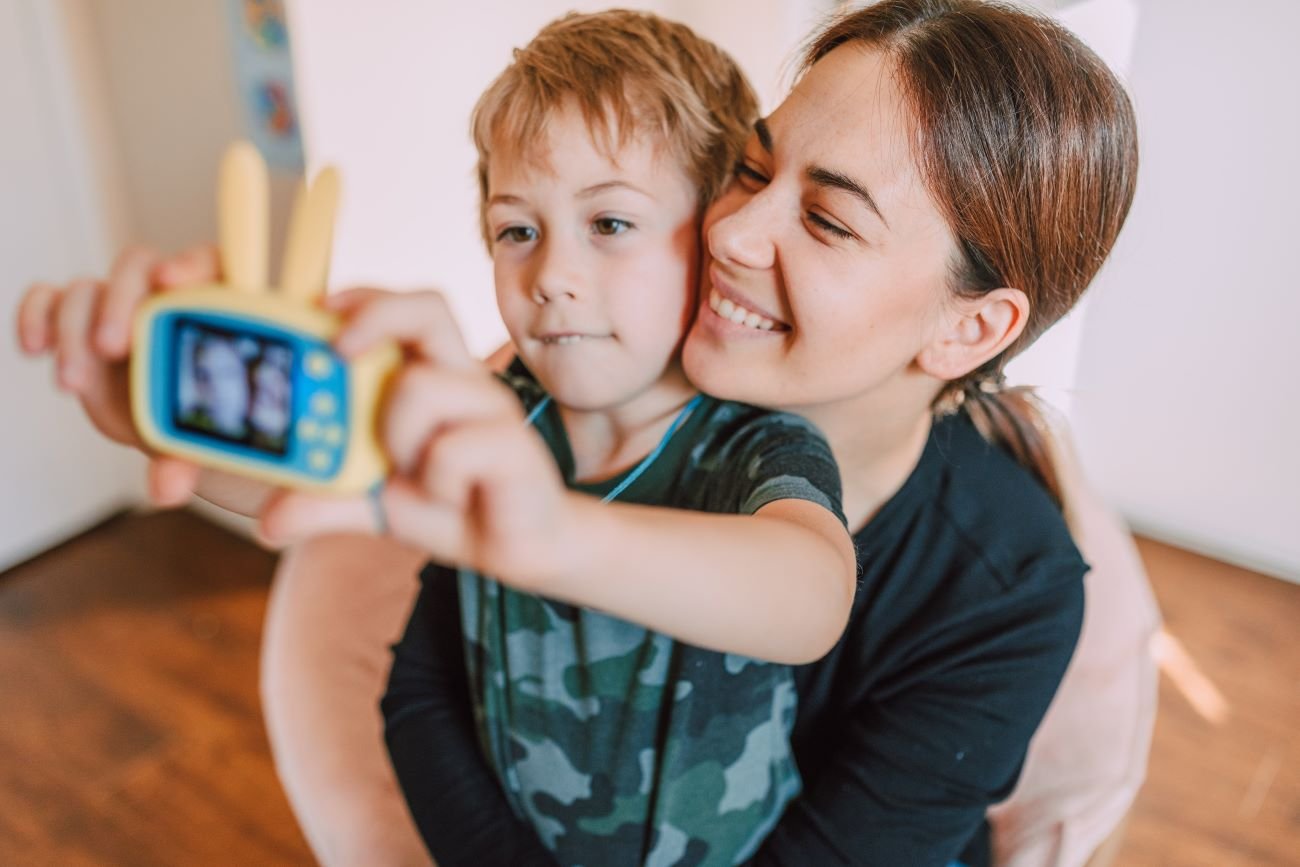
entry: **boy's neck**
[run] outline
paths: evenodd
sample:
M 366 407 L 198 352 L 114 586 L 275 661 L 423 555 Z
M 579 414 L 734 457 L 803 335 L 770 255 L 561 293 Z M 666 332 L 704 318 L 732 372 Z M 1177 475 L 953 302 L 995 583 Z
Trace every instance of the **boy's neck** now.
M 686 379 L 679 366 L 674 364 L 657 382 L 634 397 L 616 406 L 593 410 L 581 410 L 557 404 L 574 461 L 575 481 L 595 481 L 611 477 L 630 468 L 653 450 L 684 406 L 698 392 Z

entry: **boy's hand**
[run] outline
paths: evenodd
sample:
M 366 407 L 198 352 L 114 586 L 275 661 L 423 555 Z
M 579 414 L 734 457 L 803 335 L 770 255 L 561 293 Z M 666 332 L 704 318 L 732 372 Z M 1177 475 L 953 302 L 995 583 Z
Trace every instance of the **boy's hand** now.
M 307 536 L 336 531 L 376 532 L 380 507 L 389 532 L 444 562 L 470 567 L 523 587 L 543 582 L 563 568 L 570 498 L 549 453 L 537 432 L 524 426 L 524 414 L 516 396 L 468 352 L 444 299 L 434 292 L 393 293 L 364 289 L 339 294 L 327 303 L 349 320 L 335 343 L 342 355 L 355 355 L 386 339 L 401 344 L 409 360 L 393 383 L 381 417 L 381 438 L 394 469 L 377 505 L 368 498 L 325 498 L 290 492 L 279 493 L 262 514 L 261 533 L 270 544 L 283 545 Z
M 217 250 L 205 245 L 167 259 L 145 247 L 130 247 L 117 257 L 107 280 L 79 280 L 62 287 L 39 283 L 29 288 L 19 305 L 18 336 L 21 348 L 30 356 L 55 355 L 56 380 L 60 388 L 76 395 L 96 428 L 111 440 L 144 450 L 132 420 L 129 393 L 129 358 L 134 317 L 139 306 L 151 293 L 185 285 L 219 280 Z M 185 501 L 198 481 L 199 468 L 185 461 L 155 456 L 150 462 L 150 493 L 157 502 L 169 505 Z

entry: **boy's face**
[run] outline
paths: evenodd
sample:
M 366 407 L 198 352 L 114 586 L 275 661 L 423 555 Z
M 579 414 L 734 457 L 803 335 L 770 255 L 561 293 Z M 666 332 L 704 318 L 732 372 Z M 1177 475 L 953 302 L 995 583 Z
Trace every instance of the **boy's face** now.
M 680 381 L 677 352 L 693 311 L 698 267 L 699 229 L 696 190 L 684 169 L 651 142 L 632 140 L 611 159 L 597 148 L 579 112 L 566 108 L 550 117 L 545 142 L 537 143 L 546 159 L 532 162 L 496 147 L 488 165 L 489 197 L 486 218 L 492 244 L 496 290 L 501 315 L 522 359 L 559 404 L 579 410 L 614 409 Z

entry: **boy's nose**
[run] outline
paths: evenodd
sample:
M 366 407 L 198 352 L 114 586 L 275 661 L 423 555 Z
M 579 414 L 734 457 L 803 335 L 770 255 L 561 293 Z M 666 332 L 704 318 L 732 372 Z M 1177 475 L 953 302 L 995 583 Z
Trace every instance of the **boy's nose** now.
M 552 285 L 539 284 L 534 287 L 532 294 L 532 300 L 539 305 L 544 305 L 560 297 L 564 297 L 570 300 L 576 299 L 576 295 L 572 288 L 564 288 Z

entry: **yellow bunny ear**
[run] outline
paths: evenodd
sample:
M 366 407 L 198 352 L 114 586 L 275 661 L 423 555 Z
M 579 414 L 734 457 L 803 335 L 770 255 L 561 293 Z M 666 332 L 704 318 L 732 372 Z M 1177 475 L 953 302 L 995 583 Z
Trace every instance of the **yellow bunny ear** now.
M 267 287 L 269 234 L 269 198 L 267 168 L 259 152 L 248 141 L 237 141 L 228 148 L 221 164 L 218 193 L 218 228 L 222 266 L 226 282 L 232 288 L 242 292 L 263 293 Z
M 309 302 L 316 302 L 325 292 L 334 222 L 340 193 L 340 179 L 336 169 L 330 166 L 323 169 L 307 187 L 300 186 L 288 230 L 281 277 L 281 289 L 286 296 Z

